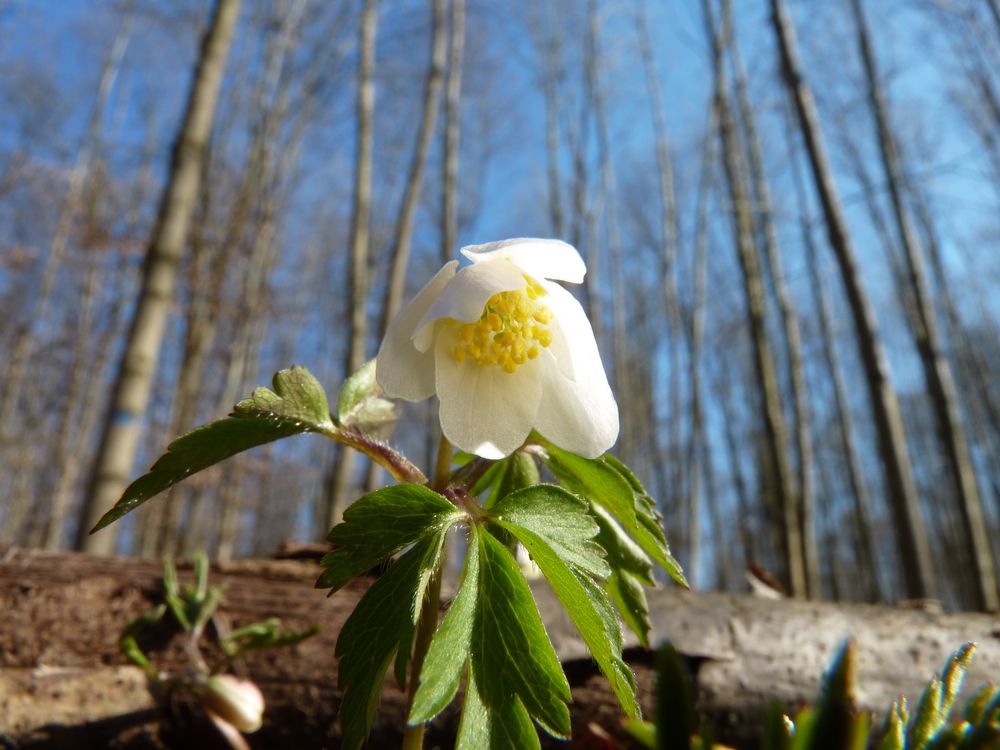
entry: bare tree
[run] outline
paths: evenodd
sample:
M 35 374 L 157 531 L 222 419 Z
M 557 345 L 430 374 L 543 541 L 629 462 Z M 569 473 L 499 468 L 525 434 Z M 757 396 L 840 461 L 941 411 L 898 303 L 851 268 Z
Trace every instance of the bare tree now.
M 400 210 L 396 224 L 388 292 L 384 301 L 379 330 L 380 335 L 384 335 L 387 325 L 401 306 L 406 292 L 406 273 L 409 259 L 414 220 L 422 186 L 424 169 L 435 128 L 438 113 L 446 59 L 447 26 L 445 22 L 445 0 L 433 0 L 431 6 L 432 24 L 430 60 L 424 86 L 423 111 Z
M 995 570 L 974 468 L 961 415 L 952 369 L 940 342 L 939 326 L 924 265 L 923 253 L 905 206 L 902 185 L 904 181 L 898 148 L 889 120 L 865 17 L 859 0 L 852 0 L 851 4 L 867 83 L 869 104 L 875 123 L 879 151 L 898 233 L 906 261 L 920 325 L 917 330 L 917 345 L 941 438 L 949 458 L 953 481 L 958 492 L 959 507 L 976 572 L 977 606 L 981 609 L 994 610 L 1000 607 Z
M 754 361 L 765 432 L 768 468 L 774 484 L 781 529 L 783 563 L 785 567 L 785 581 L 792 596 L 808 596 L 799 501 L 789 454 L 788 436 L 781 401 L 780 387 L 773 354 L 767 334 L 765 292 L 754 236 L 754 229 L 746 183 L 746 172 L 736 134 L 736 125 L 728 98 L 723 51 L 730 32 L 728 6 L 724 5 L 723 27 L 721 31 L 716 29 L 710 0 L 703 0 L 706 30 L 711 42 L 715 85 L 714 99 L 719 118 L 719 133 L 723 164 L 733 213 L 734 240 L 743 278 L 747 312 L 754 352 Z
M 351 219 L 350 290 L 348 298 L 348 313 L 350 321 L 350 336 L 344 363 L 344 377 L 349 376 L 365 363 L 367 343 L 367 316 L 369 240 L 371 215 L 373 130 L 375 95 L 374 77 L 377 16 L 377 0 L 365 0 L 359 28 L 360 42 L 356 113 L 357 150 Z M 356 456 L 352 451 L 341 449 L 327 479 L 327 528 L 339 521 L 349 489 Z
M 635 26 L 652 114 L 660 193 L 660 222 L 661 232 L 664 300 L 667 314 L 667 336 L 670 355 L 670 369 L 668 391 L 670 421 L 669 444 L 666 457 L 671 462 L 671 486 L 678 487 L 681 482 L 681 463 L 678 459 L 681 451 L 681 348 L 685 340 L 677 289 L 677 268 L 679 225 L 676 196 L 674 184 L 675 180 L 660 81 L 650 40 L 644 0 L 636 0 Z M 709 134 L 710 141 L 714 134 Z
M 835 184 L 811 91 L 803 76 L 794 29 L 783 0 L 771 0 L 771 20 L 779 51 L 781 67 L 789 94 L 792 98 L 808 156 L 814 183 L 823 211 L 829 243 L 837 259 L 855 326 L 860 356 L 864 367 L 876 426 L 897 543 L 901 553 L 906 595 L 919 598 L 933 596 L 936 589 L 935 574 L 925 527 L 920 512 L 897 396 L 892 384 L 889 367 L 879 334 L 873 309 L 863 286 Z
M 118 498 L 125 486 L 131 471 L 139 434 L 140 420 L 146 408 L 155 364 L 161 343 L 177 270 L 186 241 L 190 220 L 198 193 L 207 139 L 211 128 L 226 58 L 234 33 L 241 0 L 217 0 L 212 20 L 204 39 L 184 118 L 174 149 L 171 171 L 147 254 L 142 284 L 115 386 L 77 535 L 77 548 L 90 552 L 107 554 L 114 550 L 116 530 L 107 528 L 102 534 L 89 536 L 89 529 Z
M 456 248 L 458 228 L 458 189 L 461 129 L 461 105 L 463 61 L 465 41 L 465 0 L 451 0 L 450 25 L 451 31 L 448 54 L 448 65 L 445 108 L 445 144 L 443 158 L 442 206 L 443 210 L 441 246 L 442 263 L 452 257 Z

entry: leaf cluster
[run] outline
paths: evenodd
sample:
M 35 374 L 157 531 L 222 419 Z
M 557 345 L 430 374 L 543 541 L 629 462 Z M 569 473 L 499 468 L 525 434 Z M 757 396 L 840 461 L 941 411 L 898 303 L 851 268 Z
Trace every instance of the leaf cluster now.
M 137 639 L 143 631 L 163 621 L 169 611 L 174 628 L 188 638 L 188 653 L 195 671 L 201 673 L 218 670 L 209 670 L 202 657 L 199 645 L 205 629 L 223 598 L 225 587 L 208 585 L 208 559 L 202 551 L 193 556 L 194 584 L 180 585 L 173 560 L 165 559 L 163 579 L 164 599 L 162 603 L 128 623 L 119 638 L 119 648 L 127 658 L 142 669 L 152 681 L 161 681 L 161 676 L 140 647 Z M 269 618 L 218 636 L 218 644 L 228 661 L 246 651 L 291 646 L 319 632 L 319 626 L 315 625 L 303 631 L 281 632 L 279 618 Z
M 336 647 L 339 683 L 344 693 L 341 709 L 344 748 L 361 748 L 369 731 L 381 684 L 390 664 L 401 687 L 410 674 L 411 726 L 432 720 L 466 684 L 458 746 L 467 748 L 538 747 L 535 724 L 555 737 L 568 738 L 570 689 L 515 554 L 523 547 L 548 582 L 607 678 L 627 717 L 639 718 L 635 678 L 622 658 L 622 621 L 648 646 L 651 627 L 644 588 L 655 585 L 654 568 L 659 565 L 679 584 L 687 585 L 680 567 L 670 552 L 655 504 L 631 471 L 611 456 L 585 460 L 534 435 L 524 449 L 497 463 L 461 456 L 450 480 L 432 490 L 418 468 L 371 433 L 396 417 L 394 405 L 380 395 L 372 361 L 347 380 L 340 392 L 334 417 L 322 386 L 304 367 L 294 367 L 276 373 L 271 388 L 258 388 L 226 418 L 198 428 L 172 442 L 147 473 L 131 484 L 95 527 L 97 531 L 184 478 L 246 449 L 309 431 L 361 451 L 386 468 L 400 484 L 368 494 L 354 503 L 327 536 L 333 548 L 324 558 L 317 587 L 337 591 L 354 578 L 391 560 L 392 564 L 368 590 L 344 625 Z M 429 646 L 419 671 L 410 668 L 415 639 L 427 610 L 425 593 L 439 586 L 445 536 L 456 525 L 465 529 L 466 550 L 461 585 L 437 632 L 425 622 Z M 179 591 L 172 567 L 168 565 L 166 607 L 185 631 L 198 636 L 222 595 L 197 574 L 194 589 Z M 281 635 L 274 620 L 266 620 L 231 633 L 220 644 L 226 654 L 293 643 L 312 633 Z M 539 460 L 559 484 L 542 484 Z M 133 661 L 144 659 L 137 647 L 128 646 Z

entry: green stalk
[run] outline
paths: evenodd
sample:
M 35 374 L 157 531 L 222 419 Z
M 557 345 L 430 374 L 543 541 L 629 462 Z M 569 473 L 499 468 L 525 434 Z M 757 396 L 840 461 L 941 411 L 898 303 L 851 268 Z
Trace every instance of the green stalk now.
M 418 686 L 420 672 L 436 628 L 439 613 L 442 571 L 446 561 L 446 553 L 443 551 L 438 565 L 428 585 L 422 606 L 416 634 L 410 672 L 407 707 L 408 716 Z M 432 488 L 441 493 L 448 485 L 453 452 L 453 448 L 448 440 L 441 434 Z M 425 731 L 425 725 L 405 726 L 402 744 L 403 750 L 422 750 Z

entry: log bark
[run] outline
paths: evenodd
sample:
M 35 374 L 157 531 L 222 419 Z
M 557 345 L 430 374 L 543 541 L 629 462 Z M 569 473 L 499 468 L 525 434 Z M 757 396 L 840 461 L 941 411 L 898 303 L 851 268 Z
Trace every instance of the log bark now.
M 1000 672 L 1000 646 L 995 618 L 981 614 L 947 614 L 932 609 L 774 600 L 719 593 L 691 593 L 672 588 L 650 592 L 655 643 L 671 640 L 693 668 L 700 710 L 718 729 L 717 737 L 738 747 L 755 747 L 766 699 L 777 696 L 789 710 L 816 696 L 823 670 L 844 638 L 853 637 L 858 649 L 859 700 L 861 707 L 882 713 L 901 692 L 915 700 L 923 683 L 942 666 L 949 653 L 968 640 L 979 642 L 965 695 Z M 135 748 L 180 747 L 184 739 L 156 732 L 161 714 L 149 696 L 138 670 L 126 665 L 116 646 L 122 626 L 160 601 L 161 567 L 157 562 L 8 548 L 0 550 L 0 606 L 6 614 L 0 628 L 0 734 L 22 747 Z M 257 652 L 238 661 L 236 668 L 259 683 L 267 700 L 266 725 L 250 739 L 254 749 L 338 747 L 335 641 L 341 625 L 369 585 L 360 579 L 329 598 L 312 587 L 319 570 L 314 562 L 298 560 L 244 561 L 213 566 L 209 583 L 226 585 L 218 623 L 234 627 L 277 615 L 288 630 L 321 624 L 321 634 L 283 652 Z M 618 738 L 621 713 L 573 626 L 548 588 L 540 584 L 535 591 L 542 617 L 573 685 L 574 746 L 581 747 L 595 723 Z M 384 685 L 370 747 L 397 747 L 406 697 L 390 678 Z M 637 674 L 643 708 L 650 714 L 653 679 L 650 654 L 635 647 L 634 639 L 627 639 L 627 657 Z M 427 738 L 430 746 L 450 746 L 458 711 L 453 707 L 435 721 Z M 158 668 L 177 669 L 183 664 L 183 648 L 172 643 L 153 653 Z M 190 579 L 190 566 L 179 565 L 182 584 Z

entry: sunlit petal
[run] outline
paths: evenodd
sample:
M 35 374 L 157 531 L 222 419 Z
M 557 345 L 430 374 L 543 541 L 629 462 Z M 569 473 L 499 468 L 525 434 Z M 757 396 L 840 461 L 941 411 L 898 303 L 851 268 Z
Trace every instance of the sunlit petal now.
M 429 349 L 428 332 L 433 321 L 447 318 L 467 322 L 475 321 L 480 317 L 488 300 L 497 293 L 524 288 L 527 283 L 522 270 L 510 262 L 498 261 L 467 266 L 458 272 L 418 323 L 415 341 L 422 350 Z
M 440 401 L 440 419 L 444 435 L 458 448 L 488 459 L 498 459 L 509 455 L 523 444 L 534 425 L 542 391 L 542 381 L 538 374 L 540 361 L 528 362 L 514 373 L 508 373 L 495 366 L 479 366 L 470 362 L 458 363 L 452 355 L 453 339 L 447 336 L 440 336 L 436 345 L 437 390 Z
M 475 264 L 500 258 L 507 258 L 530 275 L 539 280 L 544 278 L 565 281 L 573 283 L 582 283 L 586 272 L 586 266 L 578 251 L 570 244 L 554 239 L 517 238 L 461 248 L 461 253 Z
M 418 324 L 454 276 L 459 262 L 451 261 L 444 266 L 416 296 L 413 300 L 406 305 L 390 323 L 378 354 L 376 364 L 376 379 L 384 391 L 391 396 L 413 401 L 429 398 L 435 392 L 433 351 L 422 351 L 414 346 L 413 337 Z
M 543 391 L 535 426 L 545 437 L 566 450 L 591 458 L 601 455 L 615 443 L 619 430 L 619 416 L 617 404 L 609 386 L 590 323 L 579 303 L 565 290 L 553 284 L 545 284 L 549 295 L 548 302 L 568 342 L 573 364 L 574 379 L 567 378 L 559 368 L 543 367 L 539 370 Z

